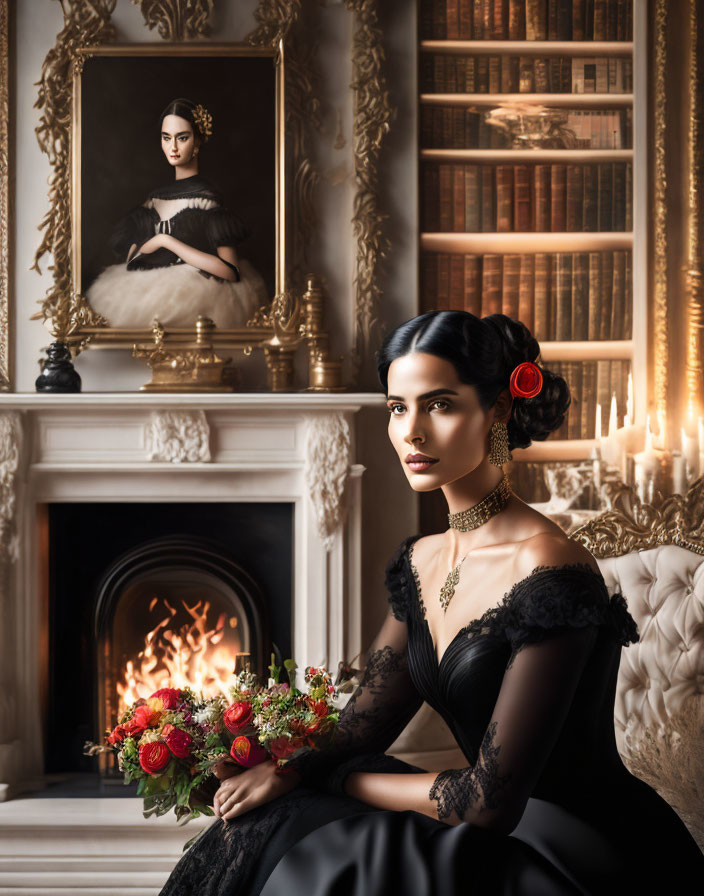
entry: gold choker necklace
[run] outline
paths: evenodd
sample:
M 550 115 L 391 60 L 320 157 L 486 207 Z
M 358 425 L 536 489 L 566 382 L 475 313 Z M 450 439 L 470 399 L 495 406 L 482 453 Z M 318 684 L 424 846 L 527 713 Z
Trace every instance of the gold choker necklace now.
M 508 478 L 505 474 L 498 485 L 479 503 L 463 511 L 448 515 L 449 527 L 462 531 L 467 531 L 477 528 L 499 512 L 505 507 L 512 492 Z M 459 580 L 461 567 L 467 554 L 450 572 L 440 591 L 439 601 L 445 613 L 454 593 Z
M 461 531 L 469 531 L 477 528 L 503 509 L 512 493 L 508 477 L 504 475 L 499 484 L 478 503 L 462 511 L 448 514 L 449 527 Z

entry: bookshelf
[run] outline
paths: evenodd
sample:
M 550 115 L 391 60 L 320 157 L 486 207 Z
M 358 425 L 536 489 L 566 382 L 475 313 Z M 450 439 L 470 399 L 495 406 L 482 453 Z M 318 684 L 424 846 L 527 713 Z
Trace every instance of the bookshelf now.
M 514 452 L 514 477 L 545 461 L 587 461 L 595 444 L 596 403 L 600 403 L 605 422 L 615 392 L 619 425 L 627 413 L 628 378 L 633 378 L 633 423 L 644 424 L 647 404 L 646 207 L 646 5 L 639 0 L 420 0 L 418 7 L 419 215 L 419 309 L 462 308 L 480 316 L 499 310 L 526 323 L 541 343 L 541 360 L 566 378 L 574 399 L 564 426 L 545 441 Z M 512 130 L 488 123 L 499 108 L 520 123 Z M 538 488 L 526 488 L 529 500 L 546 500 Z M 542 120 L 550 123 L 541 140 L 532 139 Z M 527 128 L 516 116 L 528 118 Z

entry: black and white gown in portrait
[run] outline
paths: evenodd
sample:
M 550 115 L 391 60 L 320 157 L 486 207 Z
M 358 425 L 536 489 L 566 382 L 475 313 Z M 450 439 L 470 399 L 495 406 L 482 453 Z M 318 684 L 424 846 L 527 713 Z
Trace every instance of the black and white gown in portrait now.
M 390 609 L 369 654 L 363 679 L 341 714 L 336 741 L 326 751 L 303 753 L 293 761 L 303 776 L 302 784 L 291 792 L 230 821 L 217 820 L 178 862 L 160 896 L 192 893 L 207 896 L 464 896 L 468 894 L 512 894 L 523 896 L 689 893 L 704 879 L 704 857 L 679 816 L 654 790 L 631 774 L 622 763 L 615 742 L 613 714 L 621 647 L 640 638 L 622 594 L 609 594 L 601 574 L 585 563 L 538 567 L 505 595 L 503 601 L 457 633 L 438 664 L 411 555 L 416 535 L 403 540 L 386 569 Z M 344 794 L 343 781 L 353 770 L 414 775 L 423 771 L 384 754 L 425 700 L 447 720 L 467 760 L 467 767 L 439 773 L 432 786 L 441 821 L 419 812 L 376 809 Z M 508 805 L 525 807 L 510 835 L 481 823 L 488 817 L 499 818 Z
M 260 306 L 269 300 L 263 278 L 247 260 L 240 257 L 238 265 L 233 267 L 237 278 L 235 282 L 223 279 L 185 263 L 173 252 L 165 248 L 141 255 L 138 248 L 161 231 L 199 250 L 216 256 L 219 246 L 237 247 L 249 234 L 246 226 L 237 215 L 224 206 L 218 193 L 207 180 L 198 174 L 173 182 L 150 193 L 144 204 L 134 209 L 117 225 L 110 244 L 118 258 L 127 259 L 131 245 L 136 244 L 137 252 L 129 262 L 109 265 L 95 280 L 85 292 L 91 307 L 108 320 L 110 326 L 121 328 L 150 328 L 155 316 L 164 326 L 193 327 L 198 315 L 210 316 L 219 328 L 242 328 Z

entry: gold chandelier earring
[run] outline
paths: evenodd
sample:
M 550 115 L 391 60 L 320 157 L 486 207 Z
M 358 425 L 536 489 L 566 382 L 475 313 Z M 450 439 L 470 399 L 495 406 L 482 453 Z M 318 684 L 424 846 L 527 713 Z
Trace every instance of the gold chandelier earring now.
M 509 449 L 508 436 L 508 432 L 506 424 L 501 421 L 495 421 L 492 426 L 490 431 L 489 448 L 489 460 L 493 465 L 500 466 L 512 460 L 512 455 Z

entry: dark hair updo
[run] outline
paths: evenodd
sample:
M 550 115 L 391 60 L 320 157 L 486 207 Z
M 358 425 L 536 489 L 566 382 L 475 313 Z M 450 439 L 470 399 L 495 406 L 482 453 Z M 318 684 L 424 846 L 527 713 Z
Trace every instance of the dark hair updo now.
M 428 353 L 447 360 L 455 367 L 459 380 L 476 388 L 481 407 L 486 410 L 493 406 L 499 394 L 509 387 L 510 376 L 517 365 L 525 361 L 535 362 L 540 353 L 539 344 L 524 324 L 501 314 L 494 314 L 481 318 L 464 311 L 433 310 L 406 321 L 386 336 L 377 354 L 378 376 L 384 391 L 388 394 L 388 369 L 395 359 L 414 352 Z M 562 377 L 539 365 L 543 376 L 543 385 L 540 393 L 532 398 L 514 397 L 511 414 L 507 423 L 509 449 L 526 447 L 534 440 L 541 441 L 561 426 L 571 401 L 569 388 Z
M 159 123 L 161 127 L 165 118 L 169 115 L 176 115 L 188 121 L 191 125 L 193 129 L 194 135 L 199 142 L 206 142 L 211 134 L 204 130 L 205 124 L 203 117 L 196 110 L 201 109 L 207 114 L 202 107 L 185 98 L 179 98 L 170 102 L 160 115 Z M 212 118 L 210 127 L 212 132 Z

